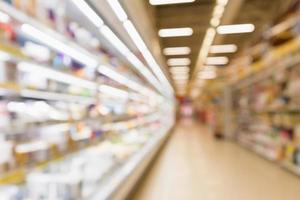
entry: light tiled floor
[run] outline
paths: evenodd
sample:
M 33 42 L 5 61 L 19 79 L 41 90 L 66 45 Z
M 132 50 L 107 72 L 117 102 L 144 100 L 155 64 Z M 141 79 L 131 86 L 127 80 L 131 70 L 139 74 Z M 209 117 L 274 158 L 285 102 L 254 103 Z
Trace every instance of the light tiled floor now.
M 172 137 L 145 179 L 134 197 L 135 200 L 300 200 L 300 178 L 267 161 L 231 142 L 220 141 L 216 141 L 206 129 L 195 123 L 190 121 L 182 121 L 177 126 Z

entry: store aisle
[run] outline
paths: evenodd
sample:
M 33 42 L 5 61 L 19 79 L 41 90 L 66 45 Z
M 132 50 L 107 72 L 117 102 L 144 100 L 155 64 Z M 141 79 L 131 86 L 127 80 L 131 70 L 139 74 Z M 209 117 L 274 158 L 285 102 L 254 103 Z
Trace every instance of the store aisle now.
M 219 141 L 215 141 L 207 129 L 191 121 L 182 121 L 177 126 L 173 135 L 160 156 L 140 186 L 134 197 L 135 200 L 284 200 L 299 200 L 300 196 L 300 178 L 267 161 L 231 142 Z

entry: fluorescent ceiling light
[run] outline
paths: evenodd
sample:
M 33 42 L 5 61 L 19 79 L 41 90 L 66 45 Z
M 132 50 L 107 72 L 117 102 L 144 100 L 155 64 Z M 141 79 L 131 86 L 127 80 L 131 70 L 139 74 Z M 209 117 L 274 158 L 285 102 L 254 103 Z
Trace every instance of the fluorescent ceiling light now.
M 4 23 L 8 23 L 10 20 L 10 16 L 5 13 L 1 12 L 0 13 L 0 22 Z
M 253 32 L 255 30 L 255 26 L 252 24 L 238 24 L 234 25 L 224 25 L 220 26 L 217 28 L 217 32 L 220 34 L 229 34 L 246 33 Z
M 189 27 L 185 27 L 181 28 L 174 28 L 160 29 L 158 33 L 160 37 L 174 37 L 191 36 L 193 33 L 193 29 Z
M 191 62 L 189 58 L 170 58 L 169 60 L 168 58 L 167 64 L 170 66 L 183 66 L 190 65 Z
M 31 37 L 39 42 L 52 48 L 59 52 L 61 52 L 80 62 L 81 63 L 86 65 L 90 67 L 96 67 L 98 62 L 98 61 L 91 57 L 83 53 L 78 50 L 76 50 L 67 44 L 54 38 L 47 34 L 28 24 L 23 24 L 21 27 L 21 31 L 25 34 Z
M 170 71 L 172 75 L 184 74 L 188 74 L 190 72 L 188 71 Z
M 35 73 L 45 77 L 49 79 L 54 80 L 60 82 L 66 83 L 72 85 L 76 85 L 74 86 L 86 88 L 94 90 L 96 89 L 96 83 L 90 81 L 75 77 L 75 76 L 51 69 L 46 67 L 42 67 L 38 65 L 32 63 L 26 62 L 19 62 L 17 66 L 19 70 L 26 72 Z
M 228 64 L 229 60 L 227 57 L 207 57 L 206 60 L 205 64 L 206 63 L 208 65 L 224 65 Z
M 100 28 L 100 31 L 110 43 L 114 45 L 120 53 L 126 56 L 130 51 L 127 47 L 113 32 L 108 26 L 105 25 Z
M 214 27 L 216 27 L 220 25 L 220 19 L 216 17 L 214 17 L 210 20 L 210 24 Z
M 151 0 L 149 1 L 151 5 L 160 5 L 173 4 L 188 3 L 194 2 L 196 0 Z
M 177 66 L 176 67 L 172 67 L 170 68 L 170 72 L 189 72 L 190 71 L 189 67 L 185 66 L 179 66 L 181 67 Z
M 216 32 L 214 28 L 208 28 L 206 32 L 206 34 L 204 40 L 203 40 L 201 48 L 199 54 L 198 62 L 199 62 L 203 62 L 206 58 L 209 52 L 209 49 L 211 45 L 212 44 L 215 37 Z M 197 62 L 197 67 L 198 65 L 198 64 Z
M 189 47 L 167 47 L 169 48 L 165 48 L 163 51 L 164 55 L 169 55 L 167 56 L 174 55 L 186 55 L 190 54 L 191 50 Z
M 187 75 L 174 75 L 176 76 L 172 76 L 172 77 L 175 81 L 178 80 L 188 80 L 189 78 L 189 76 Z
M 217 4 L 221 5 L 226 6 L 228 2 L 228 0 L 217 0 Z
M 200 71 L 199 75 L 198 76 L 199 79 L 212 79 L 216 78 L 216 72 L 214 71 Z
M 115 13 L 119 20 L 123 22 L 124 21 L 128 19 L 126 18 L 128 18 L 126 13 L 120 4 L 118 0 L 107 0 L 107 1 L 112 9 L 113 9 L 114 13 Z
M 233 53 L 237 51 L 237 46 L 233 44 L 226 44 L 224 45 L 215 45 L 211 46 L 210 51 L 210 53 Z
M 87 4 L 85 0 L 72 0 L 73 4 L 76 5 L 79 10 L 92 22 L 95 26 L 99 28 L 104 25 L 104 23 L 103 21 L 95 11 Z
M 221 18 L 223 14 L 225 9 L 224 6 L 220 5 L 216 5 L 214 8 L 213 12 L 213 16 L 220 19 Z
M 201 71 L 216 71 L 216 66 L 208 65 L 205 66 L 204 65 Z

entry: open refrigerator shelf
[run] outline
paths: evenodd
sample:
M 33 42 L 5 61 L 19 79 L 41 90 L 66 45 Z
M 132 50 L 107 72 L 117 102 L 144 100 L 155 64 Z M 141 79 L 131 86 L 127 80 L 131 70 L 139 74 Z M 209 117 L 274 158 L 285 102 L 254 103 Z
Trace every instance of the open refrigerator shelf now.
M 168 134 L 174 122 L 174 100 L 159 93 L 152 87 L 154 79 L 150 83 L 148 77 L 143 77 L 148 69 L 138 70 L 131 61 L 137 62 L 131 54 L 129 62 L 124 64 L 122 60 L 109 53 L 97 40 L 99 35 L 95 36 L 78 23 L 68 16 L 60 15 L 54 19 L 48 16 L 39 16 L 44 12 L 34 13 L 9 1 L 0 1 L 0 70 L 4 76 L 0 76 L 0 150 L 2 154 L 0 161 L 0 198 L 21 199 L 31 198 L 68 199 L 83 198 L 94 199 L 104 199 L 129 192 L 133 182 L 127 183 L 128 180 L 137 178 L 149 162 Z M 75 37 L 73 32 L 66 28 L 77 29 L 89 36 L 89 40 Z M 40 1 L 39 9 L 47 9 L 53 2 Z M 1 21 L 2 17 L 7 15 L 9 20 L 5 22 Z M 52 14 L 57 14 L 63 10 L 55 9 Z M 68 1 L 55 1 L 60 5 Z

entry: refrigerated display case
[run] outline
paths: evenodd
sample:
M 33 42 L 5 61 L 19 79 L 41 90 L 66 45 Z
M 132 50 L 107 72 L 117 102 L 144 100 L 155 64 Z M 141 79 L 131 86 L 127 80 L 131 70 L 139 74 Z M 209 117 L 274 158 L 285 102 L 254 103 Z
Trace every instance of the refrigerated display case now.
M 133 176 L 138 176 L 142 173 L 136 174 L 136 169 L 147 164 L 168 134 L 174 122 L 174 99 L 163 94 L 146 81 L 144 76 L 130 63 L 125 62 L 100 42 L 103 38 L 93 34 L 81 25 L 85 22 L 74 20 L 67 11 L 74 2 L 70 1 L 36 1 L 32 0 L 24 1 L 0 1 L 0 140 L 0 197 L 6 199 L 100 199 L 113 198 L 124 185 L 127 189 L 122 189 L 122 194 L 128 193 L 132 185 L 125 182 Z

